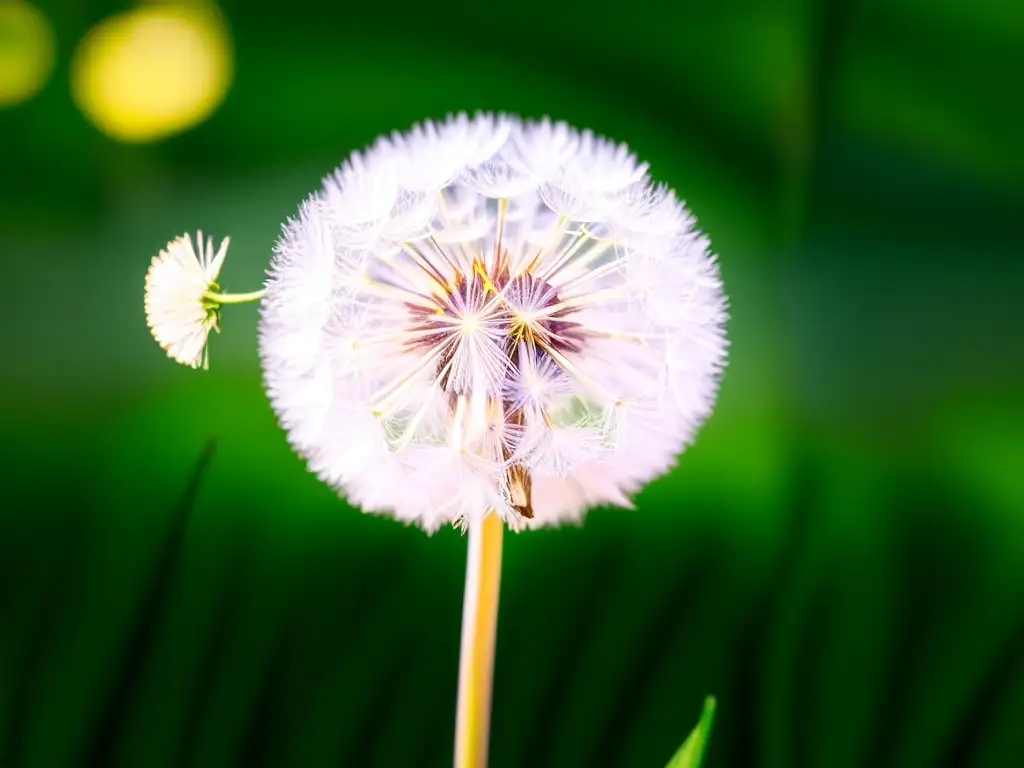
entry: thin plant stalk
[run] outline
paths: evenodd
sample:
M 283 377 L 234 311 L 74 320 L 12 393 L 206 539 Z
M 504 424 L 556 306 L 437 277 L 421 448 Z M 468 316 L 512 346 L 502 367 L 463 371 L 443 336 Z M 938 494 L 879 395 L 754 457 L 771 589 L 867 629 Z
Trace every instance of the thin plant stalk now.
M 499 515 L 492 513 L 469 526 L 460 658 L 454 768 L 486 768 L 488 755 L 494 657 L 500 586 L 503 522 Z
M 236 294 L 226 293 L 220 293 L 208 291 L 203 294 L 203 298 L 217 304 L 236 304 L 262 300 L 266 293 L 266 289 L 262 289 L 256 291 L 245 293 Z

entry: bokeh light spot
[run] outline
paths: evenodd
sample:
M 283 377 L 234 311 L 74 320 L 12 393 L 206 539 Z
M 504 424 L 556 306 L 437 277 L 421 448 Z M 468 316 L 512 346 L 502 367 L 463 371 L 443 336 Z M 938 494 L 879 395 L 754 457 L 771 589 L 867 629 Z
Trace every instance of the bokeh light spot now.
M 226 23 L 216 7 L 204 4 L 161 4 L 141 7 L 106 19 L 91 30 L 76 50 L 71 63 L 71 86 L 73 98 L 86 117 L 110 137 L 125 142 L 144 142 L 156 140 L 192 128 L 210 116 L 222 102 L 229 88 L 233 71 L 232 48 Z
M 21 0 L 0 0 L 0 108 L 16 106 L 31 98 L 40 90 L 53 70 L 55 59 L 55 38 L 50 24 L 40 11 Z

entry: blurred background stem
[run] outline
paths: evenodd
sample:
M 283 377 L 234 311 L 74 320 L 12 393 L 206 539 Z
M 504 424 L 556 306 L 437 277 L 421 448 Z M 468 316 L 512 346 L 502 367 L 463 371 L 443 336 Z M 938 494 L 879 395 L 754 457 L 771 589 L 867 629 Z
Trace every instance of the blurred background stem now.
M 495 641 L 500 587 L 503 522 L 499 515 L 491 513 L 479 522 L 470 523 L 464 597 L 454 761 L 455 768 L 483 768 L 487 765 Z

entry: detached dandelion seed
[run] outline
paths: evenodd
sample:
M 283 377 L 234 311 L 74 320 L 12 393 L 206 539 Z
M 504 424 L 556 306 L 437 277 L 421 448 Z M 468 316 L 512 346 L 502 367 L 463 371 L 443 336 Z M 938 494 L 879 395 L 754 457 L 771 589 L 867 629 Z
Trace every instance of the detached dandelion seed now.
M 365 510 L 415 523 L 429 532 L 448 522 L 470 530 L 456 744 L 456 766 L 485 765 L 502 528 L 523 529 L 578 520 L 594 504 L 631 505 L 629 495 L 669 469 L 711 411 L 726 356 L 726 302 L 708 240 L 697 230 L 693 216 L 667 187 L 655 185 L 628 148 L 560 123 L 481 114 L 414 126 L 355 154 L 304 203 L 277 243 L 261 313 L 260 350 L 269 398 L 292 445 L 318 476 Z
M 148 325 L 155 339 L 173 360 L 193 368 L 208 368 L 208 336 L 211 331 L 219 332 L 220 308 L 222 304 L 256 300 L 263 297 L 262 291 L 246 294 L 221 294 L 217 279 L 227 254 L 230 238 L 224 238 L 215 254 L 212 239 L 203 240 L 202 232 L 197 232 L 198 255 L 188 234 L 173 239 L 152 261 L 146 276 L 144 304 Z

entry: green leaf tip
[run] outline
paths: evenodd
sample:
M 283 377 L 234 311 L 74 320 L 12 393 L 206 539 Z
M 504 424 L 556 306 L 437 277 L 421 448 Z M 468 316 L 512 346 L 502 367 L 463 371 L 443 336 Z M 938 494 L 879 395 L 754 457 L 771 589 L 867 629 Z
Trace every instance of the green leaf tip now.
M 699 722 L 683 744 L 670 761 L 667 768 L 699 768 L 702 762 L 713 724 L 716 707 L 716 699 L 712 696 L 708 696 L 705 700 L 703 710 Z

